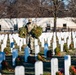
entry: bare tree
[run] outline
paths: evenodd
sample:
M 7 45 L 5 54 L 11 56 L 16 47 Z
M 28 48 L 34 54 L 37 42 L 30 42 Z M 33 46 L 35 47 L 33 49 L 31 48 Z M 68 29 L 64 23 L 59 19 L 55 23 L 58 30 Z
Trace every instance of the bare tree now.
M 53 14 L 54 20 L 54 27 L 53 31 L 56 32 L 56 26 L 57 18 L 58 14 L 57 16 L 59 9 L 60 11 L 60 7 L 61 5 L 63 0 L 42 0 L 43 3 L 40 3 L 45 5 L 47 2 L 48 6 L 51 6 L 51 10 Z M 50 2 L 50 3 L 49 4 L 49 2 Z M 64 6 L 63 7 L 64 9 Z
M 57 18 L 57 14 L 59 7 L 59 1 L 57 0 L 53 0 L 53 7 L 54 11 L 53 9 L 54 21 L 54 27 L 53 31 L 56 32 L 56 24 Z
M 0 10 L 0 16 L 3 17 L 7 17 L 11 18 L 18 17 L 16 18 L 25 17 L 52 17 L 59 16 L 63 16 L 63 13 L 67 13 L 62 11 L 64 10 L 60 10 L 63 9 L 65 5 L 64 6 L 63 0 L 4 0 L 6 1 L 4 4 L 0 3 L 2 4 L 0 8 L 1 12 Z M 56 30 L 55 28 L 54 31 Z
M 74 17 L 76 17 L 76 13 L 75 15 L 76 11 L 76 0 L 70 0 L 68 6 L 68 10 L 69 16 Z

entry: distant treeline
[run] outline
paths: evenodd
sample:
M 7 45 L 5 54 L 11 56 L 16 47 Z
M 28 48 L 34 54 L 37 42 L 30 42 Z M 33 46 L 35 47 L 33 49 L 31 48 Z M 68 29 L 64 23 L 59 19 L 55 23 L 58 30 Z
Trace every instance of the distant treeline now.
M 76 0 L 67 0 L 67 4 L 65 4 L 64 0 L 58 1 L 60 0 L 56 0 L 56 2 L 53 1 L 55 0 L 1 0 L 0 3 L 0 18 L 19 18 L 34 17 L 54 17 L 54 13 L 56 13 L 56 16 L 59 17 L 76 17 Z

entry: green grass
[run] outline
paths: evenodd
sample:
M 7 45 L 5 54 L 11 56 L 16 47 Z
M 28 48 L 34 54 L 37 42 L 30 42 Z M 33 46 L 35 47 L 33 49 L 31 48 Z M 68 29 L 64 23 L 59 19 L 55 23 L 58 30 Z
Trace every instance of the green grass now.
M 43 75 L 51 75 L 51 72 L 44 72 Z
M 2 70 L 3 73 L 14 73 L 14 70 L 13 72 L 11 71 L 6 70 Z

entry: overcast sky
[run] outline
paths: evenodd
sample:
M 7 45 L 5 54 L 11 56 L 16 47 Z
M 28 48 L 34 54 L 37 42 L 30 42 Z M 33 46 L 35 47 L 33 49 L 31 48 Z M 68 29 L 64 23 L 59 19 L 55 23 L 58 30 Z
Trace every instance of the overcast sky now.
M 65 4 L 67 5 L 68 4 L 70 0 L 64 0 Z

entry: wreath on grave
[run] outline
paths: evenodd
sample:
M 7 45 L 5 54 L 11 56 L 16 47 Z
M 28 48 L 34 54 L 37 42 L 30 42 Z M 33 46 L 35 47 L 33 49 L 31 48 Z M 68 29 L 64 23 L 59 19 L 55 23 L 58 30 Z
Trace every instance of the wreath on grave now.
M 1 64 L 2 66 L 2 70 L 8 72 L 14 72 L 14 70 L 10 64 L 5 60 L 3 60 Z
M 22 45 L 21 49 L 22 49 L 23 52 L 25 50 L 23 49 L 27 46 L 26 45 Z
M 15 61 L 16 65 L 16 66 L 23 65 L 23 62 L 22 64 L 23 60 L 22 58 L 18 56 Z
M 5 54 L 8 55 L 12 52 L 11 51 L 10 47 L 5 47 L 4 50 Z
M 52 50 L 48 50 L 47 53 L 47 57 L 51 58 L 52 56 Z
M 60 56 L 60 49 L 61 48 L 57 47 L 55 49 L 55 54 L 59 56 Z
M 35 63 L 36 61 L 35 57 L 29 56 L 28 57 L 28 63 Z
M 38 52 L 37 59 L 41 61 L 45 61 L 45 59 L 40 52 L 39 54 Z
M 66 43 L 65 43 L 63 47 L 64 51 L 67 52 L 68 52 L 68 47 Z
M 47 75 L 51 75 L 49 72 Z
M 76 67 L 74 66 L 70 66 L 70 75 L 76 75 Z
M 72 42 L 70 45 L 70 49 L 74 50 L 74 44 Z
M 63 73 L 59 71 L 55 73 L 57 74 L 55 75 L 63 75 Z

